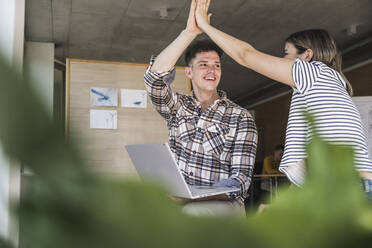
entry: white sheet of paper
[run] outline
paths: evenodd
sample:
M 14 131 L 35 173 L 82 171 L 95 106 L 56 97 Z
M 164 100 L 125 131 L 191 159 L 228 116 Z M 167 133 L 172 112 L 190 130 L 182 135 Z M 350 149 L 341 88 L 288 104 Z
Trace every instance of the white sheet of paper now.
M 144 90 L 137 90 L 125 89 L 121 89 L 121 105 L 122 107 L 141 108 L 147 108 L 147 92 Z
M 91 106 L 118 106 L 118 92 L 117 88 L 107 88 L 94 87 L 90 88 L 90 98 Z
M 117 129 L 117 110 L 95 110 L 91 109 L 90 112 L 90 128 L 103 129 Z

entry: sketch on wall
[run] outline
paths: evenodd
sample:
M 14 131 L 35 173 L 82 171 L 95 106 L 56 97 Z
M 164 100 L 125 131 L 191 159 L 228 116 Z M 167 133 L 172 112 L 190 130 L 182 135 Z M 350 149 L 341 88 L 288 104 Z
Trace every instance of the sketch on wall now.
M 92 110 L 94 109 L 90 110 L 90 128 L 103 129 L 117 129 L 117 110 Z
M 364 96 L 362 97 L 354 97 L 352 98 L 354 102 L 360 113 L 363 127 L 366 136 L 369 154 L 372 155 L 372 97 L 370 96 Z
M 126 89 L 122 89 L 121 92 L 121 105 L 122 107 L 141 108 L 146 108 L 147 106 L 147 92 L 144 90 L 136 90 Z
M 90 88 L 90 98 L 91 106 L 118 106 L 118 92 L 117 88 L 107 88 L 94 87 Z

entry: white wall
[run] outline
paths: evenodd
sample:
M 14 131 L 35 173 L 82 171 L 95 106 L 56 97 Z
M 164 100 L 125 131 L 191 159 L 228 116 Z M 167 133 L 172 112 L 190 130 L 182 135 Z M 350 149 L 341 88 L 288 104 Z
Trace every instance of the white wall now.
M 6 60 L 11 63 L 13 59 L 13 52 L 14 44 L 13 42 L 15 38 L 14 36 L 15 22 L 14 23 L 15 15 L 15 2 L 13 1 L 7 0 L 3 0 L 1 4 L 2 5 L 0 9 L 0 47 L 1 53 L 5 56 Z
M 25 11 L 25 0 L 1 0 L 0 17 L 0 52 L 11 65 L 20 72 L 22 71 L 23 59 L 24 33 Z
M 9 165 L 8 167 L 9 162 L 3 153 L 2 148 L 0 142 L 0 221 L 0 236 L 5 237 L 9 236 L 8 235 L 9 215 L 8 217 L 9 195 Z
M 25 7 L 25 0 L 1 0 L 0 15 L 0 55 L 16 70 L 22 73 L 23 57 L 24 35 Z M 17 248 L 18 244 L 18 235 L 19 229 L 17 220 L 11 218 L 9 214 L 9 200 L 19 200 L 20 192 L 20 172 L 19 167 L 16 161 L 11 161 L 4 156 L 0 143 L 0 225 L 0 236 L 10 239 Z M 0 116 L 0 118 L 6 118 L 6 116 Z M 11 163 L 13 167 L 9 167 Z
M 54 43 L 34 42 L 25 42 L 24 65 L 24 76 L 32 79 L 32 85 L 47 109 L 51 117 L 53 113 L 53 100 L 54 78 Z

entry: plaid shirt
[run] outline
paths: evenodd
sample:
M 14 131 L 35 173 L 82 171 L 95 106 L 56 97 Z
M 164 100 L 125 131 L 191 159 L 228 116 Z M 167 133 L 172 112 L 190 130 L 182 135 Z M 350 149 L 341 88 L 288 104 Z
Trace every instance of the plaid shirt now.
M 169 143 L 171 149 L 187 183 L 193 185 L 211 185 L 215 182 L 229 178 L 237 180 L 242 187 L 237 199 L 242 205 L 247 194 L 253 172 L 257 142 L 257 132 L 255 123 L 249 112 L 226 98 L 226 92 L 218 91 L 220 98 L 213 103 L 206 111 L 202 112 L 200 104 L 193 95 L 190 96 L 173 92 L 168 84 L 173 81 L 175 70 L 163 73 L 152 72 L 150 69 L 155 58 L 152 58 L 144 77 L 145 84 L 151 101 L 156 109 L 166 121 L 169 131 Z

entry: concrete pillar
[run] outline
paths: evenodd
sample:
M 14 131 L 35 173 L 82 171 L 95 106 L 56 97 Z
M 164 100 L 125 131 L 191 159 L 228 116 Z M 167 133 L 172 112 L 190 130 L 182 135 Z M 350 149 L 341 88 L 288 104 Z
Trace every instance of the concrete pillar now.
M 54 43 L 38 42 L 25 42 L 24 65 L 24 74 L 25 78 L 32 79 L 32 86 L 35 91 L 44 104 L 44 105 L 52 119 L 53 113 L 53 100 L 54 78 Z
M 2 0 L 0 10 L 0 54 L 14 69 L 21 73 L 23 68 L 24 35 L 25 9 L 25 0 Z M 0 235 L 11 241 L 15 247 L 18 247 L 19 241 L 19 228 L 18 221 L 10 216 L 9 209 L 10 202 L 19 202 L 20 196 L 20 181 L 21 175 L 19 162 L 8 159 L 3 153 L 0 145 L 0 226 Z M 1 118 L 6 118 L 6 116 L 2 116 Z
M 24 77 L 31 80 L 32 85 L 31 86 L 41 100 L 50 115 L 50 118 L 53 118 L 54 89 L 54 43 L 38 42 L 25 42 L 24 61 Z M 23 176 L 32 176 L 33 172 L 26 166 L 23 166 L 23 172 L 22 181 L 24 178 Z M 27 188 L 27 183 L 25 183 L 25 188 Z

